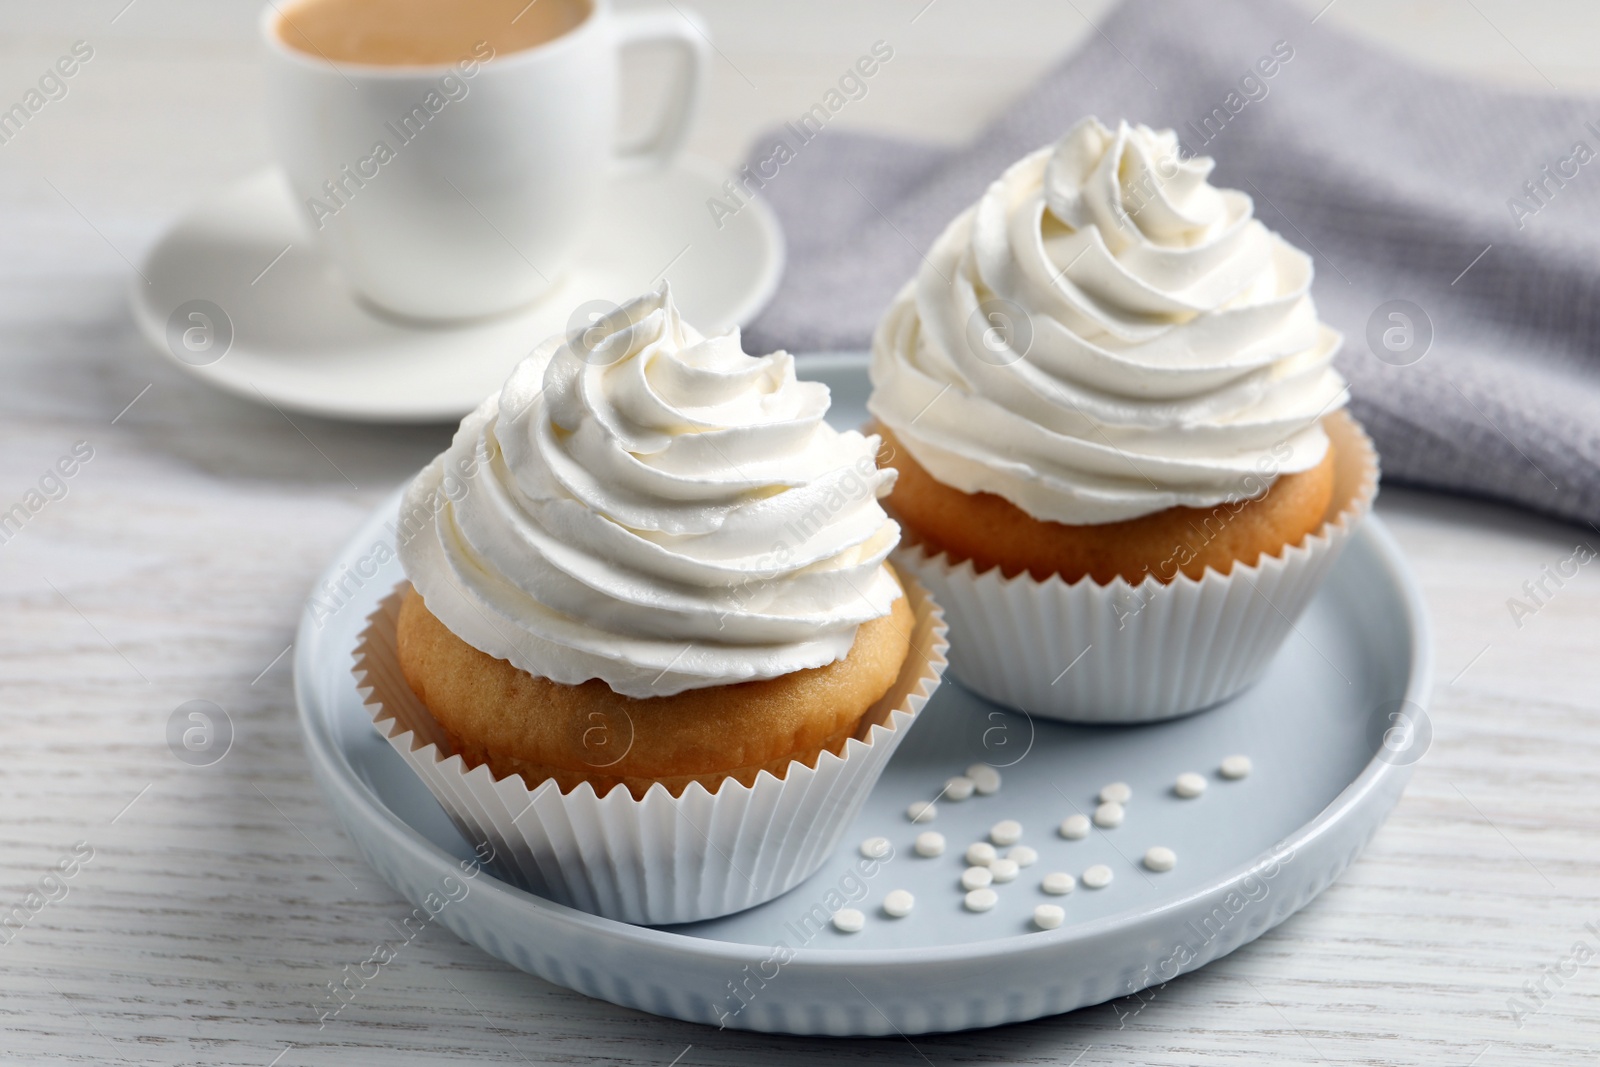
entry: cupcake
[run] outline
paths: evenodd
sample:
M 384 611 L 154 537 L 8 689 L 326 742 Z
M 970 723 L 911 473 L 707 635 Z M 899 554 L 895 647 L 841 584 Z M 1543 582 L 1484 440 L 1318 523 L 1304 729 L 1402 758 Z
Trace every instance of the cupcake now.
M 875 465 L 878 439 L 827 425 L 828 388 L 797 379 L 790 355 L 747 356 L 736 333 L 706 339 L 683 321 L 664 287 L 625 306 L 579 336 L 551 338 L 515 368 L 503 388 L 464 420 L 450 448 L 420 473 L 404 495 L 397 549 L 409 581 L 372 620 L 359 654 L 377 721 L 472 839 L 489 839 L 511 877 L 563 902 L 632 922 L 678 922 L 724 914 L 771 898 L 810 874 L 835 844 L 942 670 L 942 630 L 934 604 L 886 561 L 900 534 L 879 503 L 896 475 Z
M 1215 704 L 1259 677 L 1376 494 L 1377 462 L 1369 440 L 1345 411 L 1347 388 L 1331 364 L 1342 337 L 1318 320 L 1310 294 L 1313 261 L 1254 218 L 1249 195 L 1209 184 L 1212 160 L 1184 154 L 1175 133 L 1086 118 L 1059 141 L 1018 161 L 940 236 L 915 280 L 897 295 L 873 338 L 871 412 L 900 475 L 887 504 L 907 535 L 897 562 L 929 587 L 952 615 L 954 674 L 983 695 L 1027 711 L 1077 721 L 1136 721 L 1169 717 Z

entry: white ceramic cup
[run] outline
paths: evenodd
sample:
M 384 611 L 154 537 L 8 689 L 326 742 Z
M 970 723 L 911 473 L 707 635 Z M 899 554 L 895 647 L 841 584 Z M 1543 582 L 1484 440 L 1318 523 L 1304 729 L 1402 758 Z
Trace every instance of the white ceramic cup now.
M 620 170 L 666 165 L 686 140 L 708 70 L 709 41 L 695 16 L 667 8 L 616 12 L 607 0 L 588 0 L 589 13 L 575 29 L 537 46 L 492 56 L 487 45 L 449 65 L 405 66 L 334 63 L 295 49 L 280 37 L 281 8 L 270 3 L 259 22 L 269 57 L 266 95 L 271 136 L 296 201 L 328 256 L 360 296 L 380 309 L 409 318 L 442 321 L 484 317 L 525 306 L 554 284 L 575 252 L 607 179 Z M 645 42 L 672 46 L 682 59 L 658 126 L 630 144 L 617 145 L 621 50 Z

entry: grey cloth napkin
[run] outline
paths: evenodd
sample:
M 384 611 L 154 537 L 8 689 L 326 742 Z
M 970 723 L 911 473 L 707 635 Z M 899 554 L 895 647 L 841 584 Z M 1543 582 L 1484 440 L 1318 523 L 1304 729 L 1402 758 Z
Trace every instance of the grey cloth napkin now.
M 1346 336 L 1337 364 L 1352 384 L 1352 409 L 1375 437 L 1387 477 L 1430 487 L 1494 497 L 1586 523 L 1600 523 L 1600 100 L 1550 93 L 1517 93 L 1418 69 L 1278 0 L 1128 0 L 1071 56 L 969 145 L 954 150 L 826 129 L 803 146 L 784 128 L 757 141 L 751 159 L 771 160 L 776 139 L 787 139 L 796 152 L 762 190 L 785 224 L 791 256 L 778 295 L 746 332 L 753 351 L 865 349 L 876 320 L 943 226 L 1025 151 L 1053 142 L 1083 114 L 1177 128 L 1185 145 L 1218 161 L 1212 181 L 1251 193 L 1262 222 L 1314 256 L 1318 313 Z M 1265 78 L 1262 61 L 1280 41 L 1294 53 Z

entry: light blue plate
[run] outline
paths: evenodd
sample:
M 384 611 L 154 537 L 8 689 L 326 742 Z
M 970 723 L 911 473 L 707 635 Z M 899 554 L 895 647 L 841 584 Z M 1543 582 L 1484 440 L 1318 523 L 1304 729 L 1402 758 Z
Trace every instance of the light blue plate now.
M 1249 942 L 1308 903 L 1352 861 L 1394 806 L 1425 743 L 1431 650 L 1420 593 L 1382 523 L 1369 516 L 1262 681 L 1220 707 L 1177 721 L 1122 728 L 1075 727 L 1005 712 L 946 680 L 892 760 L 836 856 L 790 894 L 744 913 L 694 925 L 649 929 L 591 916 L 482 876 L 438 917 L 457 934 L 517 967 L 584 993 L 654 1013 L 716 1025 L 799 1034 L 911 1034 L 1018 1022 L 1120 997 L 1198 967 Z M 296 690 L 309 758 L 335 811 L 370 864 L 405 896 L 418 904 L 472 852 L 428 791 L 372 727 L 351 675 L 351 650 L 369 612 L 403 576 L 395 563 L 364 579 L 356 565 L 387 537 L 394 499 L 372 516 L 328 568 L 355 596 L 331 618 L 303 617 L 296 649 Z M 1018 820 L 1040 860 L 998 891 L 998 906 L 981 915 L 962 908 L 962 852 L 1002 818 Z M 868 387 L 861 356 L 826 356 L 802 360 L 803 372 L 833 387 L 835 425 L 860 426 Z M 979 761 L 1001 767 L 1005 785 L 996 795 L 940 804 L 936 821 L 916 826 L 905 817 L 908 803 L 936 796 L 946 778 Z M 1071 842 L 1055 833 L 1063 816 L 1092 812 L 1101 785 L 1126 781 L 1134 791 L 1123 826 Z M 1052 898 L 1039 888 L 1045 872 L 1081 873 L 1095 863 L 1112 868 L 1112 885 Z M 865 930 L 846 935 L 807 919 L 839 905 L 841 896 L 867 914 Z M 896 855 L 862 877 L 856 845 L 877 834 L 890 839 Z M 1178 799 L 1171 784 L 1185 770 L 1206 774 L 1210 786 L 1199 800 Z M 910 917 L 890 920 L 879 907 L 891 889 L 908 889 L 917 900 Z M 944 833 L 949 847 L 939 859 L 918 857 L 911 842 L 925 828 Z M 1179 856 L 1175 870 L 1153 874 L 1138 861 L 1154 845 L 1170 846 Z M 1031 924 L 1036 905 L 1061 904 L 1067 923 L 1048 933 Z M 1215 773 L 1223 757 L 1249 754 L 1255 772 L 1230 782 Z

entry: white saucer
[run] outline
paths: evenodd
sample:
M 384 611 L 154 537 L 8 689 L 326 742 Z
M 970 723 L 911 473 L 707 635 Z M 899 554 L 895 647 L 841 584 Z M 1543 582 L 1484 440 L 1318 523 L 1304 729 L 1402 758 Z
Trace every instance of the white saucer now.
M 785 253 L 781 230 L 768 205 L 754 200 L 717 228 L 706 206 L 707 197 L 721 196 L 722 173 L 707 160 L 681 159 L 667 170 L 617 180 L 600 209 L 592 236 L 556 288 L 521 313 L 461 326 L 422 326 L 388 318 L 358 302 L 320 250 L 278 171 L 265 170 L 244 178 L 181 219 L 157 244 L 132 282 L 131 307 L 141 330 L 155 347 L 177 365 L 222 389 L 293 411 L 372 422 L 454 421 L 500 387 L 509 369 L 539 341 L 566 329 L 574 309 L 589 300 L 623 301 L 667 279 L 686 318 L 709 334 L 748 322 L 770 298 L 781 273 Z M 178 339 L 189 329 L 190 347 Z

